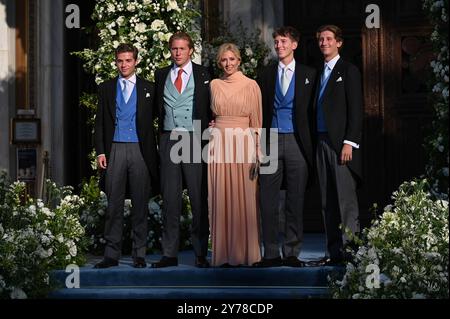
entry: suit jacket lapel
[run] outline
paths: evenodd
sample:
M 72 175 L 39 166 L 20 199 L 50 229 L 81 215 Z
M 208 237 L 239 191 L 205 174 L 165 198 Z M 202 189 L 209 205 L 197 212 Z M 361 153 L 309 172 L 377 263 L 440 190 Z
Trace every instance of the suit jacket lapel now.
M 140 115 L 140 114 L 144 114 L 144 112 L 142 112 L 142 108 L 144 105 L 144 91 L 142 86 L 142 82 L 140 78 L 138 77 L 136 77 L 136 92 L 137 96 L 136 109 L 136 125 L 138 129 L 138 133 L 139 133 Z
M 306 104 L 306 94 L 304 94 L 305 90 L 306 75 L 301 67 L 297 64 L 295 72 L 295 109 L 300 109 L 304 104 L 306 108 L 305 102 Z
M 117 93 L 116 92 L 118 81 L 118 76 L 117 76 L 109 83 L 108 94 L 108 104 L 110 111 L 110 113 L 112 117 L 113 123 L 115 122 L 116 112 L 116 97 Z
M 196 111 L 197 113 L 196 107 L 202 106 L 203 104 L 201 100 L 198 104 L 197 99 L 197 97 L 201 97 L 202 96 L 200 90 L 201 86 L 200 81 L 205 77 L 200 73 L 202 72 L 193 61 L 192 64 L 192 74 L 194 82 L 194 92 L 193 101 L 192 114 L 192 118 L 193 120 L 197 118 L 196 115 Z
M 268 87 L 264 88 L 267 90 L 268 98 L 268 102 L 266 106 L 267 109 L 266 109 L 264 113 L 268 115 L 268 119 L 267 124 L 269 129 L 271 126 L 273 115 L 275 96 L 277 81 L 277 76 L 278 76 L 277 72 L 278 64 L 273 64 L 275 65 L 270 66 L 270 70 L 269 68 L 267 75 L 268 76 L 267 83 Z
M 322 100 L 325 101 L 329 95 L 333 92 L 336 86 L 336 82 L 338 78 L 342 76 L 343 72 L 342 66 L 343 66 L 341 58 L 339 58 L 329 77 L 325 90 L 323 94 Z M 320 79 L 319 81 L 319 89 L 320 87 Z M 322 76 L 323 71 L 323 69 L 321 74 Z

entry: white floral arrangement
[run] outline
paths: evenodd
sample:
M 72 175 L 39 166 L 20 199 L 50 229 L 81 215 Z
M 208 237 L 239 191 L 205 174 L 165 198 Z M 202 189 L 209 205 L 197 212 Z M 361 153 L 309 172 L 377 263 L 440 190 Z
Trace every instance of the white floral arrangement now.
M 360 248 L 356 251 L 351 252 L 353 260 L 346 265 L 345 273 L 342 279 L 331 279 L 331 290 L 334 298 L 366 299 L 373 298 L 380 299 L 391 298 L 400 299 L 421 298 L 449 298 L 449 223 L 448 201 L 437 199 L 433 200 L 426 179 L 403 183 L 392 196 L 394 204 L 386 207 L 381 217 L 373 222 L 372 227 L 364 230 L 362 240 L 356 241 Z
M 431 35 L 431 41 L 433 45 L 435 54 L 435 59 L 431 62 L 431 66 L 433 73 L 431 101 L 434 107 L 435 118 L 432 125 L 431 135 L 427 137 L 426 144 L 427 152 L 429 159 L 426 168 L 427 175 L 432 179 L 432 191 L 435 195 L 448 200 L 449 186 L 448 182 L 449 176 L 449 150 L 448 146 L 449 140 L 448 122 L 449 98 L 449 57 L 448 22 L 449 24 L 448 13 L 449 7 L 448 0 L 423 0 L 423 8 L 427 12 L 434 29 Z
M 70 187 L 59 188 L 53 183 L 47 184 L 50 196 L 47 202 L 32 199 L 26 196 L 26 185 L 22 182 L 10 183 L 5 172 L 0 172 L 0 298 L 24 298 L 45 297 L 47 292 L 52 288 L 53 284 L 49 276 L 50 271 L 56 269 L 62 269 L 69 264 L 83 265 L 85 261 L 84 252 L 84 230 L 79 221 L 78 212 L 84 204 L 83 199 L 76 195 L 72 194 Z
M 99 38 L 99 45 L 97 49 L 86 49 L 75 53 L 85 61 L 85 69 L 90 73 L 95 75 L 95 80 L 97 84 L 114 77 L 117 75 L 114 52 L 119 44 L 125 42 L 133 44 L 138 49 L 140 62 L 136 70 L 137 74 L 148 80 L 153 80 L 155 70 L 170 64 L 170 53 L 168 47 L 168 41 L 172 34 L 178 31 L 184 31 L 189 33 L 193 39 L 198 52 L 201 43 L 198 20 L 200 16 L 197 1 L 171 0 L 97 0 L 92 17 L 97 22 L 96 26 Z

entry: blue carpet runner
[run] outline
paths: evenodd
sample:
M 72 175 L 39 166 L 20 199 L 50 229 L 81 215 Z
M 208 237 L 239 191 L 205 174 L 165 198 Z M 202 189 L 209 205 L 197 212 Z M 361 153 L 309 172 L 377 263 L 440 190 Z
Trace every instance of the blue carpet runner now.
M 93 269 L 92 267 L 101 257 L 90 259 L 90 263 L 80 269 L 80 288 L 64 288 L 66 277 L 70 274 L 62 270 L 55 271 L 52 276 L 59 284 L 60 288 L 50 293 L 49 298 L 60 299 L 293 299 L 316 298 L 330 298 L 329 294 L 327 276 L 339 273 L 340 269 L 332 267 L 310 267 L 300 268 L 282 267 L 257 269 L 248 267 L 238 268 L 216 268 L 200 269 L 193 266 L 194 255 L 192 251 L 179 253 L 179 267 L 170 267 L 158 269 L 147 268 L 141 269 L 132 268 L 130 258 L 122 258 L 119 266 L 106 269 Z M 309 235 L 305 242 L 309 243 L 302 252 L 301 260 L 316 260 L 324 255 L 324 250 L 321 246 L 324 238 L 319 235 Z M 146 258 L 148 263 L 159 260 L 159 256 L 153 255 Z

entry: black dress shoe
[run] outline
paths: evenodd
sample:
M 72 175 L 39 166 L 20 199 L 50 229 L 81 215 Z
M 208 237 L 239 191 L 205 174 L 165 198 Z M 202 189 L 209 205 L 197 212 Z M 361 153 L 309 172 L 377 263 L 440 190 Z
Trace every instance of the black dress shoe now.
M 177 257 L 169 257 L 163 256 L 160 261 L 152 263 L 151 266 L 151 268 L 160 268 L 174 266 L 178 266 L 178 261 Z
M 196 258 L 195 265 L 196 267 L 201 268 L 209 268 L 210 266 L 210 265 L 207 259 L 203 256 L 197 256 Z
M 252 266 L 255 267 L 259 268 L 274 267 L 278 267 L 283 266 L 283 263 L 281 257 L 278 257 L 274 258 L 270 258 L 272 259 L 264 258 L 260 261 L 253 264 Z
M 133 258 L 133 267 L 136 268 L 145 268 L 147 265 L 144 258 L 142 257 L 137 257 Z
M 305 262 L 298 259 L 297 257 L 293 256 L 286 257 L 288 258 L 283 259 L 283 266 L 294 267 L 305 267 L 306 265 L 306 263 Z
M 340 258 L 331 258 L 325 261 L 324 266 L 334 266 L 341 267 L 345 266 L 345 264 L 344 259 Z
M 103 260 L 94 265 L 94 269 L 95 268 L 99 269 L 112 267 L 114 266 L 118 266 L 118 260 L 113 259 L 108 257 L 105 257 Z
M 311 266 L 320 266 L 318 267 L 327 266 L 344 266 L 344 260 L 340 258 L 334 258 L 324 257 L 324 258 L 317 260 L 308 262 L 308 265 Z

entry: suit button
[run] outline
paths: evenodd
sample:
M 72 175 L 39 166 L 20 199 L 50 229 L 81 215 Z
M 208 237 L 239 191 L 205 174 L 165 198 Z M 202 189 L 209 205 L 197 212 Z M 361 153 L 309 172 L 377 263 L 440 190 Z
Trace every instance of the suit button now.
M 187 117 L 184 118 L 187 119 Z

